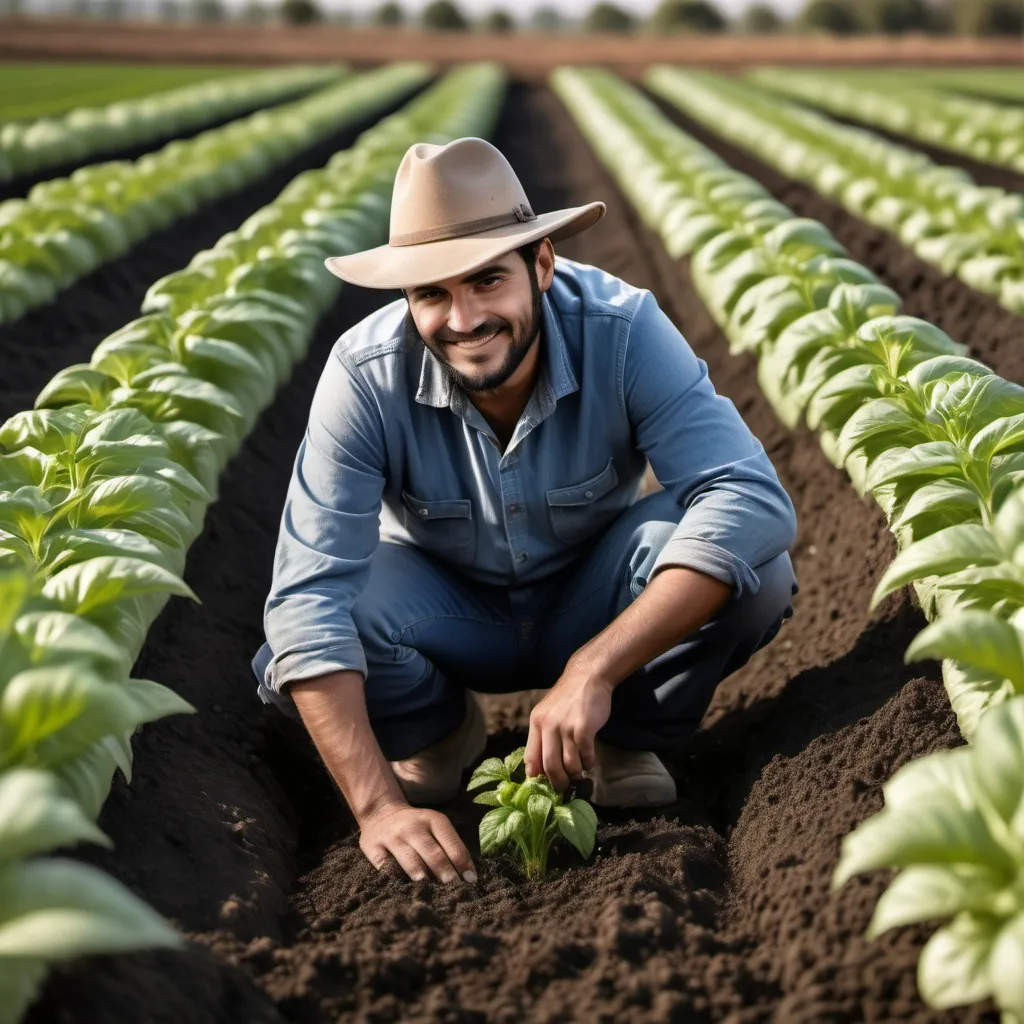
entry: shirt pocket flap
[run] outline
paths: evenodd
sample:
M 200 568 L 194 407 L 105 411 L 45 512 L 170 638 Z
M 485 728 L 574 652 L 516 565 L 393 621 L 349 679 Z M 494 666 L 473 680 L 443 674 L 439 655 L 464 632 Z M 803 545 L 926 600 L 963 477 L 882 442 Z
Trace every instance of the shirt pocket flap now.
M 587 505 L 601 498 L 615 487 L 618 482 L 617 474 L 611 457 L 607 465 L 600 473 L 589 479 L 572 486 L 546 490 L 547 503 L 552 506 L 568 506 Z
M 402 496 L 404 502 L 408 509 L 420 520 L 447 519 L 472 519 L 471 502 L 466 499 L 451 499 L 427 501 L 416 497 L 403 489 Z

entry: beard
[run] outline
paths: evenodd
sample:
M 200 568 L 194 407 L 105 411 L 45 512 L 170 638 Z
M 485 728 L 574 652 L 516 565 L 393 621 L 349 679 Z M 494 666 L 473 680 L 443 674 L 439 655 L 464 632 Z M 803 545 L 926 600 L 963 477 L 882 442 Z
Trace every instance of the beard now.
M 422 335 L 416 327 L 410 312 L 406 312 L 406 330 L 419 339 L 437 358 L 446 376 L 452 384 L 467 393 L 497 388 L 508 380 L 519 367 L 539 336 L 543 318 L 542 297 L 535 271 L 531 268 L 530 276 L 531 292 L 531 309 L 515 322 L 495 317 L 480 325 L 470 334 L 456 334 L 443 328 L 428 338 Z M 497 331 L 507 334 L 511 340 L 500 367 L 482 376 L 472 376 L 454 368 L 446 353 L 452 343 L 485 337 Z

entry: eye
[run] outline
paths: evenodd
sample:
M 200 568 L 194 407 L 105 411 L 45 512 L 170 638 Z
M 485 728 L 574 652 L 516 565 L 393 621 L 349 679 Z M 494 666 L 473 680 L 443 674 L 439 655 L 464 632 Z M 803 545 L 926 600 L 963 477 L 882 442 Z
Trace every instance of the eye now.
M 430 301 L 439 297 L 441 294 L 440 290 L 427 290 L 425 291 L 421 291 L 416 294 L 416 301 Z
M 479 282 L 482 287 L 492 287 L 502 282 L 503 278 L 499 275 L 492 275 L 483 279 Z

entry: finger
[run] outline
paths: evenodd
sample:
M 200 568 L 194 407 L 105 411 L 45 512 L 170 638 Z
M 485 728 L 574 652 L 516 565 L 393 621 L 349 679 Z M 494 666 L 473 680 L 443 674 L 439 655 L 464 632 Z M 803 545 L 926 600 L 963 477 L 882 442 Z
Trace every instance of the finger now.
M 544 733 L 543 742 L 543 770 L 549 781 L 556 791 L 560 792 L 564 790 L 569 783 L 562 762 L 562 747 L 561 738 L 556 728 Z
M 525 773 L 527 777 L 538 775 L 543 771 L 542 750 L 542 740 L 540 728 L 531 715 L 527 743 L 524 758 Z
M 407 840 L 438 881 L 448 884 L 456 881 L 459 876 L 457 871 L 431 831 L 427 829 L 422 832 L 418 832 Z
M 592 771 L 596 765 L 596 760 L 595 737 L 591 735 L 577 737 L 577 743 L 581 764 L 584 771 Z
M 579 752 L 575 740 L 568 736 L 563 736 L 562 741 L 562 761 L 564 769 L 570 779 L 579 779 L 582 775 L 582 766 Z
M 423 881 L 427 876 L 428 870 L 418 852 L 406 842 L 396 842 L 388 849 L 391 855 L 410 879 L 414 881 Z
M 373 867 L 379 872 L 394 872 L 396 863 L 386 848 L 379 845 L 364 847 L 360 844 L 362 850 Z
M 452 864 L 466 882 L 475 883 L 478 877 L 471 857 L 465 845 L 447 817 L 439 815 L 431 823 L 432 833 Z

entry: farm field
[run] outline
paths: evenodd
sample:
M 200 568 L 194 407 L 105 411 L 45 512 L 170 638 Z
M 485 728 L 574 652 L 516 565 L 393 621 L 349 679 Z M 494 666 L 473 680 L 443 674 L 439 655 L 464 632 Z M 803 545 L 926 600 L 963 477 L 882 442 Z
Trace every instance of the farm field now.
M 311 342 L 235 454 L 184 564 L 184 578 L 203 604 L 173 599 L 152 625 L 132 674 L 169 686 L 199 713 L 156 720 L 136 735 L 132 785 L 117 780 L 98 820 L 114 849 L 80 846 L 75 855 L 120 880 L 186 934 L 187 948 L 83 959 L 55 970 L 26 1019 L 30 1024 L 148 1021 L 232 1022 L 616 1020 L 654 1021 L 995 1021 L 990 1001 L 944 1012 L 927 1008 L 917 990 L 915 967 L 931 927 L 911 925 L 868 942 L 864 934 L 890 873 L 875 871 L 834 890 L 831 885 L 843 837 L 882 808 L 881 788 L 903 764 L 963 744 L 937 661 L 904 664 L 904 652 L 927 621 L 906 587 L 871 608 L 873 591 L 898 550 L 882 508 L 858 493 L 809 428 L 783 423 L 750 351 L 740 353 L 700 286 L 699 254 L 674 258 L 624 194 L 552 86 L 518 82 L 508 86 L 491 139 L 511 161 L 538 212 L 603 199 L 609 213 L 595 229 L 559 245 L 558 252 L 650 289 L 763 444 L 796 508 L 800 532 L 792 553 L 800 591 L 780 636 L 720 686 L 698 736 L 673 769 L 682 799 L 655 814 L 601 811 L 596 858 L 586 866 L 561 858 L 550 882 L 527 886 L 503 863 L 478 858 L 479 884 L 454 888 L 398 880 L 376 873 L 359 851 L 355 828 L 301 728 L 258 702 L 248 662 L 262 641 L 262 616 L 284 495 L 319 373 L 337 336 L 394 295 L 344 287 L 314 329 Z M 275 198 L 287 183 L 350 145 L 382 115 L 379 111 L 313 145 L 243 191 L 179 220 L 79 279 L 57 298 L 0 328 L 0 422 L 26 408 L 58 370 L 87 361 L 99 342 L 137 316 L 153 282 L 181 268 Z M 909 249 L 897 236 L 723 139 L 659 96 L 655 109 L 797 214 L 823 223 L 850 256 L 902 299 L 902 314 L 931 322 L 1010 382 L 1024 381 L 1024 317 Z M 504 755 L 524 741 L 531 679 L 521 695 L 483 697 L 491 737 L 487 754 Z M 944 163 L 970 168 L 976 181 L 1019 192 L 1024 178 L 1014 172 L 945 153 Z M 444 808 L 474 851 L 480 811 L 467 796 Z
M 147 95 L 164 90 L 242 73 L 242 68 L 231 67 L 115 62 L 65 62 L 55 65 L 51 62 L 1 61 L 0 66 L 0 116 L 5 120 L 25 119 L 62 114 L 78 106 L 103 104 Z

